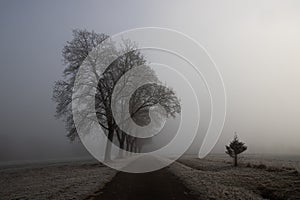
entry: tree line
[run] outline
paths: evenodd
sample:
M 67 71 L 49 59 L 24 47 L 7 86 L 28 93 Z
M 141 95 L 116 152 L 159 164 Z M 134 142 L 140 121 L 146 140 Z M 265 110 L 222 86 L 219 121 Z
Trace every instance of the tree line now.
M 119 146 L 119 148 L 130 152 L 140 152 L 146 140 L 142 138 L 136 137 L 128 134 L 123 130 L 129 120 L 123 116 L 127 106 L 129 107 L 130 117 L 138 126 L 145 126 L 149 124 L 151 120 L 149 114 L 149 110 L 154 106 L 159 105 L 164 108 L 166 117 L 175 117 L 180 111 L 180 103 L 174 91 L 166 86 L 154 84 L 159 82 L 154 70 L 147 65 L 147 61 L 144 56 L 137 48 L 137 44 L 129 40 L 123 40 L 121 47 L 116 47 L 114 43 L 110 41 L 108 35 L 91 31 L 77 29 L 73 31 L 73 40 L 67 41 L 62 51 L 63 62 L 65 67 L 62 80 L 55 82 L 53 93 L 53 99 L 56 103 L 56 117 L 64 120 L 67 132 L 67 137 L 72 141 L 79 137 L 75 125 L 72 112 L 72 96 L 76 75 L 80 67 L 86 67 L 86 65 L 82 66 L 82 63 L 87 60 L 89 65 L 98 81 L 96 85 L 95 105 L 93 105 L 96 111 L 97 121 L 109 140 Z M 146 84 L 138 88 L 127 101 L 122 98 L 112 98 L 113 92 L 117 86 L 121 91 L 126 89 L 132 84 L 138 84 L 137 80 L 146 79 L 155 83 Z M 105 69 L 97 69 L 97 62 L 101 62 L 105 63 L 105 58 L 118 55 L 116 59 Z M 112 106 L 118 110 L 119 118 L 124 119 L 121 126 L 117 124 L 113 114 Z M 104 55 L 91 54 L 101 43 L 105 48 Z M 105 160 L 111 160 L 111 143 L 107 142 L 105 156 Z M 143 66 L 142 74 L 136 73 L 135 69 L 138 69 Z M 81 117 L 85 118 L 89 116 L 89 109 L 87 109 L 86 115 Z M 90 124 L 85 124 L 82 126 L 90 126 Z M 120 83 L 121 78 L 124 83 Z M 119 156 L 123 156 L 120 152 Z

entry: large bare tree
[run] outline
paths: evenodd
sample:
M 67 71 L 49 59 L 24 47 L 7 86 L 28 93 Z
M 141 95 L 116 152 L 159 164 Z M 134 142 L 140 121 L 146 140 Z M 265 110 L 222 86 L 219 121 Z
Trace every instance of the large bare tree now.
M 118 142 L 118 146 L 122 149 L 133 152 L 142 148 L 139 145 L 138 138 L 127 134 L 119 124 L 117 124 L 112 111 L 112 104 L 117 104 L 120 116 L 123 120 L 122 124 L 126 125 L 127 118 L 122 116 L 126 106 L 129 106 L 130 117 L 134 122 L 140 126 L 145 126 L 150 123 L 151 119 L 149 115 L 149 109 L 158 104 L 163 107 L 166 112 L 167 117 L 171 116 L 175 117 L 176 113 L 180 113 L 180 103 L 173 90 L 161 85 L 154 83 L 158 83 L 157 77 L 152 69 L 146 65 L 146 61 L 143 55 L 136 49 L 136 45 L 132 41 L 124 40 L 121 48 L 116 48 L 112 42 L 107 42 L 105 46 L 107 54 L 100 56 L 90 54 L 94 49 L 108 39 L 108 35 L 82 30 L 73 30 L 73 40 L 67 42 L 62 52 L 64 64 L 66 65 L 63 75 L 63 80 L 56 82 L 54 87 L 53 98 L 57 104 L 56 111 L 56 117 L 64 119 L 68 133 L 67 136 L 73 141 L 78 135 L 73 119 L 71 104 L 72 104 L 72 91 L 74 84 L 76 75 L 83 62 L 88 58 L 96 76 L 98 81 L 96 85 L 95 106 L 97 121 L 101 126 L 107 137 L 112 142 Z M 137 89 L 129 99 L 129 101 L 124 101 L 121 97 L 116 99 L 111 99 L 116 86 L 121 87 L 120 91 L 125 90 L 132 84 L 138 84 L 136 77 L 154 82 L 153 84 L 147 84 Z M 102 71 L 93 68 L 98 58 L 103 59 L 112 55 L 120 55 L 107 68 Z M 136 73 L 128 73 L 133 69 L 141 66 L 147 66 L 143 68 L 143 76 Z M 109 161 L 111 148 L 110 141 L 106 146 L 105 159 Z M 83 118 L 89 115 L 88 108 L 86 114 Z M 124 83 L 119 84 L 121 78 Z M 123 77 L 126 73 L 126 78 Z M 89 127 L 89 124 L 84 125 Z

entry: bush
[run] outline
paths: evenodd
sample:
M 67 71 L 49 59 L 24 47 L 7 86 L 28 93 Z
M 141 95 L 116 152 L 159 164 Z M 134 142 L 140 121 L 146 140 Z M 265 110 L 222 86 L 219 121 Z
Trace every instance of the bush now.
M 246 167 L 251 168 L 252 167 L 251 163 L 248 162 L 246 165 Z
M 267 169 L 267 166 L 266 165 L 261 163 L 261 164 L 255 166 L 255 168 L 260 169 Z
M 283 194 L 276 192 L 276 190 L 269 188 L 268 188 L 264 186 L 259 186 L 258 189 L 260 190 L 261 194 L 262 197 L 268 199 L 276 200 L 280 200 L 285 199 L 285 198 L 284 194 Z

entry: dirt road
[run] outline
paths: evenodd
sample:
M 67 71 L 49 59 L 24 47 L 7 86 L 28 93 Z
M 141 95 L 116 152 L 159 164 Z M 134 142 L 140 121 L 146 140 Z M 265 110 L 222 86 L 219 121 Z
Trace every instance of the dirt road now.
M 178 180 L 176 176 L 175 176 L 165 169 L 157 171 L 148 173 L 139 174 L 135 174 L 120 172 L 115 176 L 111 182 L 110 182 L 101 190 L 100 195 L 94 199 L 101 200 L 164 200 L 196 200 L 197 198 L 191 194 L 189 190 Z

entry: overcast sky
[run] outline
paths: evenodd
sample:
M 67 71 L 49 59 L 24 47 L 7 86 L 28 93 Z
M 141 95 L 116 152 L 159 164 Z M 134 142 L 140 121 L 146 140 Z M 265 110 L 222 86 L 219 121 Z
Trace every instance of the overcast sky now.
M 79 145 L 70 144 L 65 135 L 64 124 L 54 118 L 55 106 L 51 99 L 54 81 L 61 79 L 63 69 L 61 51 L 66 41 L 72 40 L 72 29 L 78 28 L 90 30 L 111 35 L 132 28 L 151 26 L 169 28 L 182 32 L 192 37 L 205 47 L 217 65 L 223 77 L 227 93 L 227 114 L 224 130 L 213 152 L 224 152 L 224 146 L 233 136 L 233 132 L 237 131 L 240 138 L 248 144 L 250 153 L 300 154 L 300 43 L 300 1 L 220 1 L 140 1 L 77 1 L 0 1 L 0 65 L 1 69 L 0 78 L 1 103 L 0 108 L 0 160 L 6 160 L 69 157 L 86 155 Z

